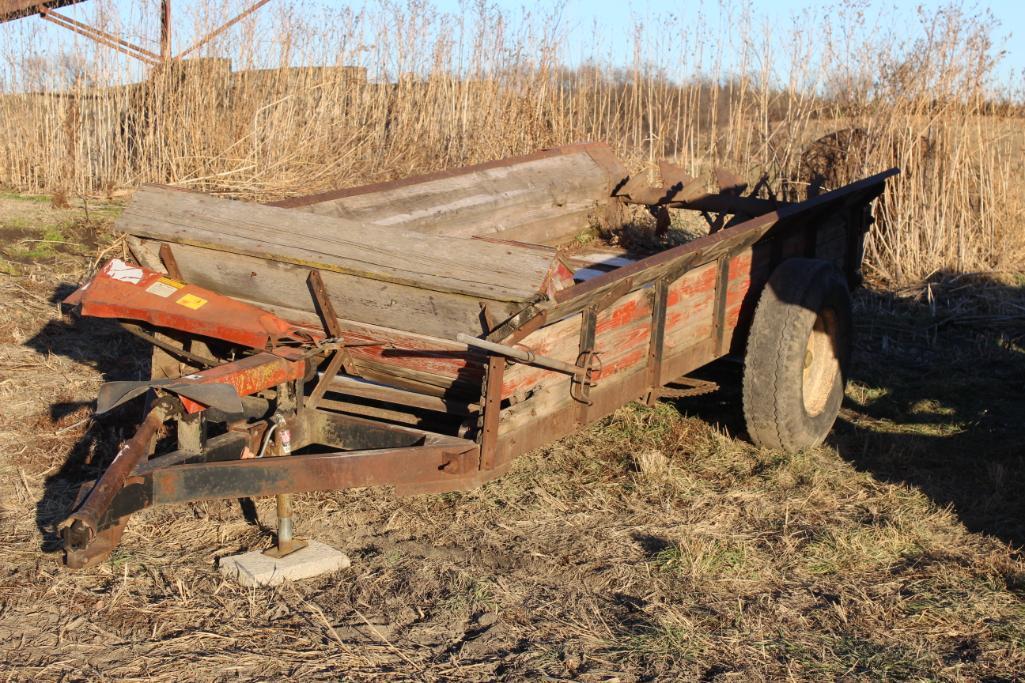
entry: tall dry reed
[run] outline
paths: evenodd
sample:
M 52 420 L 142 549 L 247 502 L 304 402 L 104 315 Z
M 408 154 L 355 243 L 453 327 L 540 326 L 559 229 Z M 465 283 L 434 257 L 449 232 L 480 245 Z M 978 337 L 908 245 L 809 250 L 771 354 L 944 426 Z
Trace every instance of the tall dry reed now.
M 666 156 L 703 175 L 722 165 L 763 183 L 761 192 L 794 199 L 806 195 L 810 181 L 832 186 L 895 165 L 904 169 L 877 208 L 878 227 L 869 244 L 869 263 L 879 277 L 894 283 L 919 279 L 939 270 L 1013 270 L 1025 262 L 1025 202 L 1021 197 L 1025 135 L 1020 99 L 994 89 L 994 24 L 987 16 L 970 14 L 956 5 L 920 15 L 917 30 L 870 19 L 861 2 L 810 10 L 791 20 L 765 21 L 745 6 L 721 5 L 717 19 L 650 17 L 630 29 L 568 40 L 557 12 L 510 17 L 481 1 L 456 16 L 439 13 L 428 2 L 382 3 L 365 10 L 332 10 L 300 1 L 278 0 L 258 19 L 245 22 L 187 61 L 147 74 L 114 53 L 84 42 L 66 43 L 63 52 L 39 48 L 38 21 L 1 26 L 0 184 L 19 191 L 97 193 L 158 181 L 231 195 L 267 199 L 398 177 L 584 139 L 606 139 L 637 172 L 650 172 Z M 183 19 L 198 34 L 233 4 L 209 2 Z M 126 25 L 110 26 L 130 36 L 152 33 L 134 13 Z M 590 44 L 591 57 L 572 66 L 566 45 Z M 111 0 L 94 3 L 99 19 L 116 16 Z M 625 66 L 605 55 L 622 54 L 625 41 L 634 55 Z

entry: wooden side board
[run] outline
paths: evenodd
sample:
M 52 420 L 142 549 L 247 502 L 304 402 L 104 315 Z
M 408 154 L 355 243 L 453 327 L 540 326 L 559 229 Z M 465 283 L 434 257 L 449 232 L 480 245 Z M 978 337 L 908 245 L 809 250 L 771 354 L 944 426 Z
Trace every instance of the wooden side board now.
M 389 182 L 282 200 L 272 205 L 321 215 L 338 217 L 380 226 L 396 227 L 428 234 L 466 237 L 492 234 L 510 240 L 539 243 L 558 243 L 585 227 L 589 214 L 613 202 L 612 190 L 627 177 L 628 172 L 604 143 L 586 143 L 555 148 L 523 156 Z
M 481 299 L 464 295 L 434 292 L 402 284 L 371 280 L 343 273 L 320 271 L 335 310 L 350 320 L 449 339 L 461 331 L 479 335 L 486 326 L 481 316 Z M 252 256 L 191 245 L 173 244 L 172 249 L 184 280 L 229 296 L 249 301 L 263 307 L 275 306 L 313 313 L 315 309 L 307 283 L 309 267 Z M 158 252 L 161 240 L 130 238 L 131 251 L 143 266 L 161 270 Z M 516 302 L 492 302 L 487 307 L 498 317 L 508 317 L 524 307 Z
M 601 355 L 601 371 L 594 375 L 600 381 L 645 366 L 651 337 L 654 287 L 647 286 L 623 296 L 598 314 L 595 327 L 595 348 Z M 712 262 L 688 271 L 668 284 L 663 355 L 670 357 L 715 334 L 715 308 L 718 264 Z M 759 244 L 757 262 L 752 247 L 729 259 L 724 314 L 724 347 L 728 350 L 753 283 L 757 286 L 767 278 L 769 249 Z M 538 353 L 574 363 L 578 355 L 582 315 L 576 314 L 540 329 L 524 338 L 520 344 Z M 503 397 L 523 396 L 551 383 L 565 380 L 565 375 L 530 366 L 513 364 L 504 374 Z M 673 380 L 678 374 L 663 381 Z
M 653 385 L 664 385 L 728 353 L 731 347 L 743 347 L 746 327 L 765 280 L 771 272 L 771 261 L 774 250 L 771 240 L 748 247 L 727 259 L 720 276 L 720 264 L 714 261 L 692 269 L 667 284 L 664 341 L 657 378 L 650 374 L 655 288 L 651 285 L 623 296 L 598 317 L 594 347 L 603 352 L 603 366 L 589 397 L 593 405 L 586 406 L 573 398 L 568 376 L 515 365 L 507 370 L 504 391 L 513 391 L 527 398 L 502 411 L 494 461 L 502 468 L 515 456 L 563 436 L 610 413 L 627 402 L 644 397 Z M 570 346 L 575 352 L 582 316 L 577 314 L 529 335 L 523 342 L 529 347 L 535 338 L 548 347 Z M 723 308 L 721 318 L 717 314 L 719 305 Z M 724 279 L 720 293 L 719 277 Z

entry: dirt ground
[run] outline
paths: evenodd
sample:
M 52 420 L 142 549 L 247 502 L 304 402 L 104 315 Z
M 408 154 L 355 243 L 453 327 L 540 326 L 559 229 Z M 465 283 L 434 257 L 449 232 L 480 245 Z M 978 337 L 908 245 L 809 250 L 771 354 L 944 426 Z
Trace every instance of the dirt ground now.
M 57 302 L 89 269 L 101 251 L 119 253 L 106 228 L 113 207 L 51 211 L 43 201 L 0 198 L 0 605 L 0 671 L 6 680 L 236 680 L 309 679 L 638 681 L 642 680 L 913 679 L 1012 681 L 1025 676 L 1025 502 L 1025 442 L 1020 431 L 1025 413 L 1025 278 L 937 276 L 928 284 L 896 293 L 865 289 L 857 295 L 859 337 L 856 367 L 842 416 L 827 446 L 793 455 L 758 450 L 745 441 L 739 407 L 739 365 L 728 362 L 709 371 L 725 387 L 718 394 L 645 408 L 631 405 L 590 429 L 521 459 L 510 475 L 473 492 L 398 499 L 382 489 L 298 496 L 297 531 L 348 552 L 353 566 L 334 575 L 272 589 L 245 589 L 220 578 L 218 558 L 270 542 L 271 501 L 258 501 L 261 524 L 248 524 L 235 500 L 148 511 L 133 517 L 120 547 L 108 561 L 91 571 L 64 570 L 53 531 L 80 482 L 93 476 L 131 429 L 130 420 L 92 419 L 92 402 L 102 381 L 144 377 L 147 349 L 115 326 L 62 313 Z

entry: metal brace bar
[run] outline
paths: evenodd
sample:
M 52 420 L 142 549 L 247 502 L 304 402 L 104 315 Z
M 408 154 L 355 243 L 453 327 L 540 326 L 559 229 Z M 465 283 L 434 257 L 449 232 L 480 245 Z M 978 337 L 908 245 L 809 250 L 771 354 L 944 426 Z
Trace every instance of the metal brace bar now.
M 213 40 L 233 26 L 243 20 L 269 2 L 271 0 L 258 0 L 249 7 L 202 38 L 178 54 L 175 58 L 179 60 L 185 57 Z
M 47 8 L 41 7 L 39 12 L 41 18 L 62 27 L 77 33 L 128 56 L 153 65 L 159 64 L 160 56 L 117 37 L 100 29 L 90 26 Z
M 597 305 L 592 305 L 585 308 L 581 313 L 581 324 L 579 340 L 577 364 L 589 369 L 581 376 L 571 378 L 571 388 L 574 384 L 578 384 L 577 395 L 573 396 L 579 403 L 576 417 L 578 424 L 586 424 L 590 405 L 592 404 L 589 398 L 590 390 L 593 384 L 590 370 L 595 351 L 595 344 L 598 309 Z
M 661 384 L 661 369 L 665 334 L 669 281 L 665 276 L 656 280 L 652 294 L 652 322 L 647 365 L 647 383 L 649 388 L 645 403 L 650 406 L 654 404 Z
M 528 348 L 516 347 L 473 337 L 464 333 L 458 333 L 456 337 L 457 341 L 466 345 L 515 360 L 521 363 L 576 376 L 581 376 L 587 371 L 584 367 L 535 353 Z
M 328 295 L 319 270 L 310 269 L 307 281 L 313 297 L 317 312 L 320 317 L 326 333 L 333 338 L 341 338 L 342 332 L 338 318 Z
M 305 404 L 305 407 L 311 409 L 316 408 L 317 404 L 322 400 L 332 381 L 345 362 L 344 349 L 338 349 L 333 354 L 326 368 Z
M 729 281 L 729 270 L 731 255 L 726 253 L 717 260 L 717 268 L 713 323 L 715 339 L 715 353 L 717 357 L 723 354 L 725 334 L 725 324 L 726 304 Z
M 336 339 L 341 339 L 343 332 L 336 313 L 328 294 L 320 273 L 318 269 L 310 269 L 307 282 L 312 294 L 316 310 L 321 319 L 326 334 L 330 337 Z M 355 374 L 350 355 L 343 345 L 336 349 L 324 373 L 311 395 L 308 402 L 309 407 L 316 407 L 317 403 L 322 399 L 339 369 L 344 369 L 350 375 Z
M 167 272 L 170 277 L 181 282 L 185 282 L 170 245 L 166 243 L 161 243 L 159 250 L 159 257 Z
M 485 373 L 485 382 L 482 397 L 482 410 L 479 424 L 480 430 L 480 454 L 479 467 L 483 472 L 492 469 L 499 464 L 494 460 L 497 449 L 498 435 L 500 418 L 502 389 L 504 380 L 504 374 L 507 363 L 506 359 L 499 355 L 489 355 Z

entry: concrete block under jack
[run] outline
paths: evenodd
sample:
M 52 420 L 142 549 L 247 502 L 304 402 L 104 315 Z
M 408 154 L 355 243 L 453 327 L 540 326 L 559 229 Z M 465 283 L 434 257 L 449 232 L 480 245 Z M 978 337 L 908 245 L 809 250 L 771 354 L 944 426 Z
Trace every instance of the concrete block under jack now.
M 285 581 L 295 581 L 350 567 L 351 562 L 345 554 L 325 544 L 310 540 L 306 547 L 279 559 L 267 556 L 259 550 L 222 558 L 220 562 L 220 571 L 225 577 L 236 580 L 245 587 L 276 586 Z

